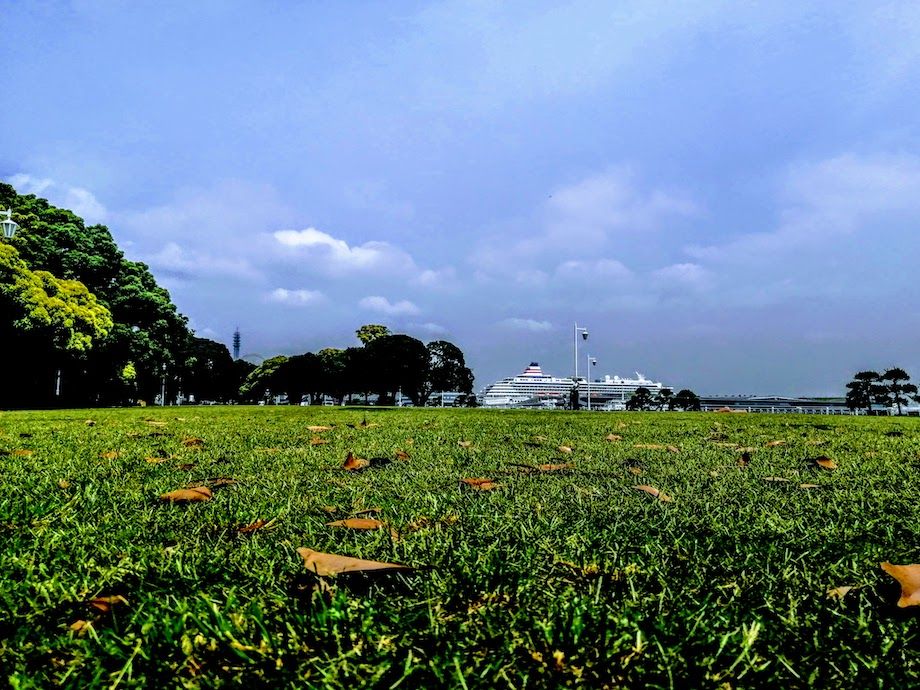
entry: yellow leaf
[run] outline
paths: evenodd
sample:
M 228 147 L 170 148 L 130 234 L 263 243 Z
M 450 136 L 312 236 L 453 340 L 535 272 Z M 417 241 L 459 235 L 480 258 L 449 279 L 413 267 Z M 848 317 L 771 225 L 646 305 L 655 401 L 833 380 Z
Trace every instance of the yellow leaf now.
M 380 573 L 412 569 L 408 566 L 392 563 L 366 560 L 315 551 L 311 549 L 302 547 L 296 551 L 303 558 L 307 570 L 319 576 L 333 576 L 352 573 L 369 573 L 376 572 Z
M 200 486 L 186 489 L 180 489 L 160 495 L 160 499 L 172 503 L 181 503 L 202 502 L 209 501 L 213 495 L 210 489 L 204 486 Z
M 920 564 L 900 565 L 894 565 L 887 561 L 880 564 L 881 568 L 899 582 L 901 586 L 901 596 L 897 603 L 898 607 L 905 608 L 911 606 L 920 606 Z

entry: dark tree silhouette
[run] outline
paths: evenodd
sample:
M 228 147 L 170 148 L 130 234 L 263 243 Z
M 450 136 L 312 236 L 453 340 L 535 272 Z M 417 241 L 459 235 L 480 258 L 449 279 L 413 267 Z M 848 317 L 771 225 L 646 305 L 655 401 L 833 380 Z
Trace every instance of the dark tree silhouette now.
M 918 389 L 916 385 L 909 383 L 910 376 L 904 369 L 895 367 L 887 370 L 881 375 L 878 390 L 878 399 L 889 407 L 896 406 L 898 415 L 902 415 L 902 406 L 909 403 L 909 396 L 917 395 Z
M 686 411 L 700 411 L 701 407 L 701 402 L 699 397 L 692 391 L 688 389 L 682 389 L 673 397 L 672 402 L 673 408 L 677 408 Z
M 877 390 L 879 383 L 880 376 L 876 371 L 868 370 L 857 372 L 850 383 L 846 384 L 847 391 L 846 398 L 846 405 L 850 410 L 865 409 L 867 414 L 871 414 L 871 406 L 875 397 L 879 391 Z
M 627 410 L 650 410 L 654 404 L 654 399 L 647 387 L 638 387 L 631 398 L 627 401 L 625 406 Z

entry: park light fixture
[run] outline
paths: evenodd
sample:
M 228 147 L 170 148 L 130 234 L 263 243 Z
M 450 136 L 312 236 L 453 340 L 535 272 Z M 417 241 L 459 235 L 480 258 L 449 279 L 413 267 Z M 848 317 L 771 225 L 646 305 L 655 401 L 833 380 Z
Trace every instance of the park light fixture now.
M 575 321 L 573 335 L 574 357 L 574 373 L 573 380 L 577 386 L 578 378 L 578 335 L 581 334 L 583 340 L 587 342 L 588 336 L 588 329 L 579 327 Z
M 0 216 L 5 214 L 6 218 L 4 220 L 0 220 L 0 226 L 2 226 L 3 234 L 4 238 L 9 240 L 13 238 L 19 226 L 12 219 L 12 209 L 8 209 L 4 211 L 0 211 Z
M 590 388 L 591 380 L 591 368 L 597 364 L 597 358 L 587 355 L 587 361 L 588 365 L 586 374 L 587 388 L 586 397 L 587 395 L 587 410 L 590 411 L 591 409 L 591 386 Z

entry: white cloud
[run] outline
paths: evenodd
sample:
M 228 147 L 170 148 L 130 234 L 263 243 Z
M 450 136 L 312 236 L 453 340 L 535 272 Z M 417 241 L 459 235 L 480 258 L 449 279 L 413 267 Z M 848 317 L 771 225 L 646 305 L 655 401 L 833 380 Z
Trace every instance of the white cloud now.
M 419 314 L 421 310 L 413 303 L 407 300 L 402 300 L 391 303 L 389 300 L 381 296 L 369 296 L 361 299 L 359 304 L 362 308 L 373 311 L 392 316 L 409 315 L 415 315 Z
M 556 269 L 556 276 L 561 279 L 568 280 L 592 280 L 621 281 L 628 280 L 633 276 L 633 272 L 620 261 L 612 259 L 599 259 L 594 261 L 584 260 L 568 260 L 558 265 Z
M 21 194 L 32 194 L 46 198 L 55 205 L 70 210 L 85 220 L 87 225 L 104 222 L 108 215 L 106 207 L 87 189 L 60 183 L 50 178 L 40 178 L 24 173 L 12 175 L 7 181 Z
M 441 289 L 455 286 L 456 280 L 456 270 L 452 267 L 446 267 L 441 269 L 427 269 L 423 270 L 413 277 L 410 282 L 418 286 Z
M 312 227 L 300 230 L 281 230 L 273 233 L 275 240 L 284 247 L 298 251 L 298 257 L 305 255 L 318 260 L 316 268 L 331 273 L 352 270 L 384 269 L 412 274 L 418 270 L 410 255 L 404 251 L 386 242 L 372 241 L 359 245 L 351 246 L 345 241 Z
M 502 320 L 500 325 L 517 330 L 522 330 L 534 332 L 544 332 L 552 330 L 553 326 L 549 321 L 524 318 L 513 317 Z
M 431 322 L 425 322 L 427 323 L 410 324 L 410 328 L 412 328 L 427 332 L 433 335 L 443 335 L 449 332 L 447 328 L 439 324 Z
M 199 251 L 187 249 L 174 242 L 169 242 L 156 253 L 141 256 L 142 260 L 149 264 L 155 273 L 164 273 L 169 274 L 173 277 L 190 278 L 197 276 L 231 276 L 257 280 L 261 274 L 251 266 L 246 259 L 216 256 Z
M 291 290 L 279 287 L 272 291 L 267 297 L 269 301 L 292 306 L 305 306 L 313 304 L 323 300 L 324 296 L 322 292 L 313 290 L 301 289 L 297 289 Z
M 713 277 L 710 272 L 698 264 L 694 263 L 677 263 L 653 271 L 651 275 L 654 283 L 661 287 L 681 290 L 690 289 L 704 289 L 710 285 Z

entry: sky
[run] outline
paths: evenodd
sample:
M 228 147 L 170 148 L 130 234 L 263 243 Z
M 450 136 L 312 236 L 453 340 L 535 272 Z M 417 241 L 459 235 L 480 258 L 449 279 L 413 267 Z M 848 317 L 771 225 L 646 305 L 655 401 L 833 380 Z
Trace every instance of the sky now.
M 855 370 L 901 366 L 920 378 L 920 2 L 864 2 L 641 0 L 370 2 L 24 2 L 0 0 L 0 178 L 109 227 L 129 258 L 146 262 L 199 335 L 230 344 L 235 326 L 242 331 L 243 354 L 264 357 L 358 344 L 353 331 L 363 323 L 381 323 L 426 341 L 446 338 L 463 348 L 480 388 L 537 360 L 548 373 L 571 376 L 574 321 L 591 332 L 579 355 L 597 358 L 596 374 L 644 375 L 705 394 L 840 395 Z

